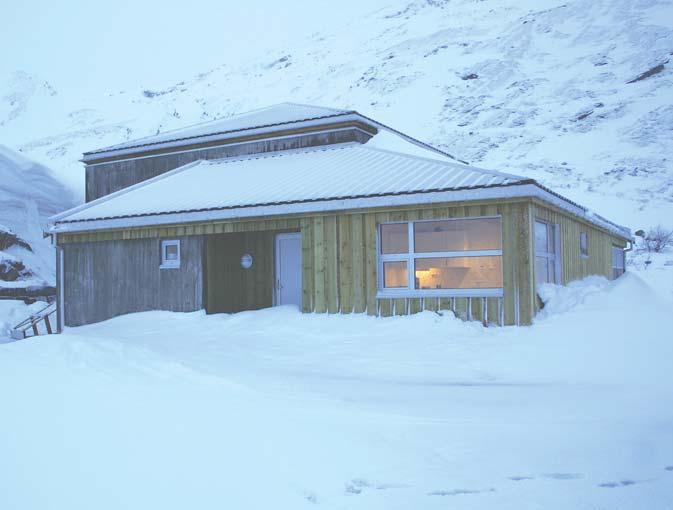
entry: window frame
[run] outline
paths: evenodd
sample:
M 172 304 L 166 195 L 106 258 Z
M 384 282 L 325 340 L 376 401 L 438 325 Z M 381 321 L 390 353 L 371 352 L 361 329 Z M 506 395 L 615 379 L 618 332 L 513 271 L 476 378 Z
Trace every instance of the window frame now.
M 493 288 L 415 289 L 415 260 L 433 258 L 452 258 L 494 256 L 502 257 L 504 240 L 502 221 L 502 215 L 487 215 L 485 216 L 477 216 L 446 218 L 437 218 L 414 220 L 406 220 L 383 222 L 377 224 L 376 233 L 377 277 L 377 298 L 391 298 L 458 297 L 504 297 L 504 269 L 501 264 L 503 287 Z M 414 224 L 419 223 L 444 221 L 476 220 L 479 219 L 500 219 L 500 250 L 479 250 L 436 252 L 415 252 Z M 381 233 L 383 225 L 407 224 L 408 252 L 395 254 L 381 254 Z M 383 280 L 384 276 L 383 269 L 384 262 L 398 262 L 405 261 L 407 265 L 408 287 L 392 288 L 385 288 Z
M 168 239 L 161 241 L 161 260 L 160 269 L 179 269 L 181 264 L 181 244 L 179 239 Z M 166 259 L 166 248 L 169 246 L 177 246 L 177 259 L 171 260 Z
M 626 253 L 624 248 L 618 245 L 612 244 L 611 247 L 611 280 L 615 280 L 622 276 L 626 271 Z M 622 266 L 618 267 L 614 265 L 615 257 L 614 259 L 615 250 L 621 250 L 621 260 Z M 621 272 L 617 275 L 615 275 L 615 270 L 620 270 Z
M 562 275 L 562 270 L 561 253 L 562 255 L 561 245 L 560 224 L 550 222 L 540 218 L 533 218 L 533 249 L 534 253 L 533 262 L 533 279 L 537 288 L 536 262 L 538 257 L 547 259 L 547 268 L 551 258 L 553 262 L 554 272 L 554 285 L 561 285 Z M 547 234 L 548 240 L 550 235 L 550 227 L 554 242 L 554 252 L 544 251 L 538 251 L 537 246 L 535 232 L 535 223 L 540 223 L 546 225 L 547 229 Z
M 580 257 L 580 258 L 584 259 L 588 259 L 590 251 L 589 250 L 589 239 L 588 232 L 586 231 L 580 231 L 579 245 Z M 585 241 L 585 245 L 586 251 L 584 251 L 582 245 L 582 240 L 584 236 Z

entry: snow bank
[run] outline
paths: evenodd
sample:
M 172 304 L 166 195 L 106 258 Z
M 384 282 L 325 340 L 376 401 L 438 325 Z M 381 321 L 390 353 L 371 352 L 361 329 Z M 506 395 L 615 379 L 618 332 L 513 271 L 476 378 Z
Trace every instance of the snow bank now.
M 592 381 L 598 384 L 613 383 L 660 387 L 670 376 L 671 364 L 668 360 L 673 360 L 673 342 L 669 333 L 673 323 L 673 308 L 635 274 L 628 273 L 613 282 L 600 277 L 592 277 L 564 286 L 545 286 L 539 290 L 546 305 L 536 319 L 536 325 L 528 331 L 541 341 L 535 346 L 543 350 L 540 355 L 550 366 L 542 364 L 546 373 L 565 374 L 568 381 Z
M 520 509 L 522 504 L 547 509 L 610 509 L 664 508 L 673 498 L 673 355 L 669 333 L 670 307 L 636 276 L 628 274 L 614 283 L 593 277 L 565 288 L 545 288 L 546 308 L 531 327 L 488 328 L 429 311 L 409 317 L 375 318 L 360 314 L 341 316 L 300 313 L 289 307 L 231 314 L 149 312 L 127 316 L 49 336 L 0 346 L 0 387 L 4 388 L 0 430 L 0 507 L 29 509 L 208 508 L 387 508 L 487 508 Z
M 23 301 L 11 300 L 0 300 L 0 344 L 9 341 L 10 332 L 13 327 L 31 314 L 37 312 L 46 305 L 40 302 L 33 303 L 32 305 L 26 305 Z

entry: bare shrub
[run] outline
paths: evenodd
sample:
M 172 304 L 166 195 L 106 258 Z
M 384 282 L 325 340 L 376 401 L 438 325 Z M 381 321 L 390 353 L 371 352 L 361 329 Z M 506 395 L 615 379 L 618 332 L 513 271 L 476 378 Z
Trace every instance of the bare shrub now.
M 643 245 L 648 252 L 660 253 L 668 247 L 673 245 L 673 230 L 667 229 L 659 225 L 649 230 L 643 237 Z

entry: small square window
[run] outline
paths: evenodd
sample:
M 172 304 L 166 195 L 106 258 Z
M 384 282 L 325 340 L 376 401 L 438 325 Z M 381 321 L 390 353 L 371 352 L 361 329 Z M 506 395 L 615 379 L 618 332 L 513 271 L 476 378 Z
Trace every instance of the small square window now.
M 180 240 L 163 240 L 161 244 L 161 268 L 180 268 Z
M 580 232 L 580 252 L 581 256 L 585 258 L 589 256 L 588 237 L 588 236 L 587 232 Z

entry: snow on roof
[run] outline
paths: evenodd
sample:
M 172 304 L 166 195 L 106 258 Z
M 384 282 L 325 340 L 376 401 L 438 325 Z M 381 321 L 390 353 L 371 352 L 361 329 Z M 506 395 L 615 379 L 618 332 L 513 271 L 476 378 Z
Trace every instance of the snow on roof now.
M 443 151 L 352 110 L 338 109 L 294 103 L 282 103 L 222 119 L 203 123 L 144 138 L 134 140 L 85 153 L 82 160 L 85 164 L 95 162 L 105 158 L 130 156 L 146 150 L 171 150 L 180 148 L 192 143 L 223 142 L 228 139 L 235 138 L 244 132 L 248 135 L 270 135 L 278 131 L 280 127 L 296 129 L 323 125 L 333 123 L 336 118 L 341 122 L 357 122 L 371 126 L 376 129 L 394 135 L 408 146 L 413 145 L 420 149 L 427 158 L 439 156 L 466 163 Z M 436 156 L 428 156 L 432 152 Z
M 268 127 L 327 118 L 355 113 L 354 111 L 293 103 L 286 102 L 254 110 L 218 120 L 210 121 L 126 142 L 85 153 L 85 156 L 126 149 L 136 148 L 204 137 L 209 136 L 265 127 Z
M 537 197 L 568 211 L 625 239 L 631 239 L 630 231 L 588 211 L 584 208 L 525 177 L 482 169 L 458 163 L 422 157 L 355 143 L 210 160 L 197 161 L 52 217 L 52 232 L 81 231 L 231 219 L 259 216 L 308 213 L 378 207 L 520 197 Z
M 531 180 L 522 177 L 480 169 L 448 161 L 444 162 L 385 150 L 355 143 L 234 158 L 198 161 L 77 208 L 59 217 L 58 222 L 86 221 L 95 219 L 163 214 L 173 212 L 251 207 L 261 205 L 309 202 L 348 198 L 419 193 L 433 191 L 502 186 Z

